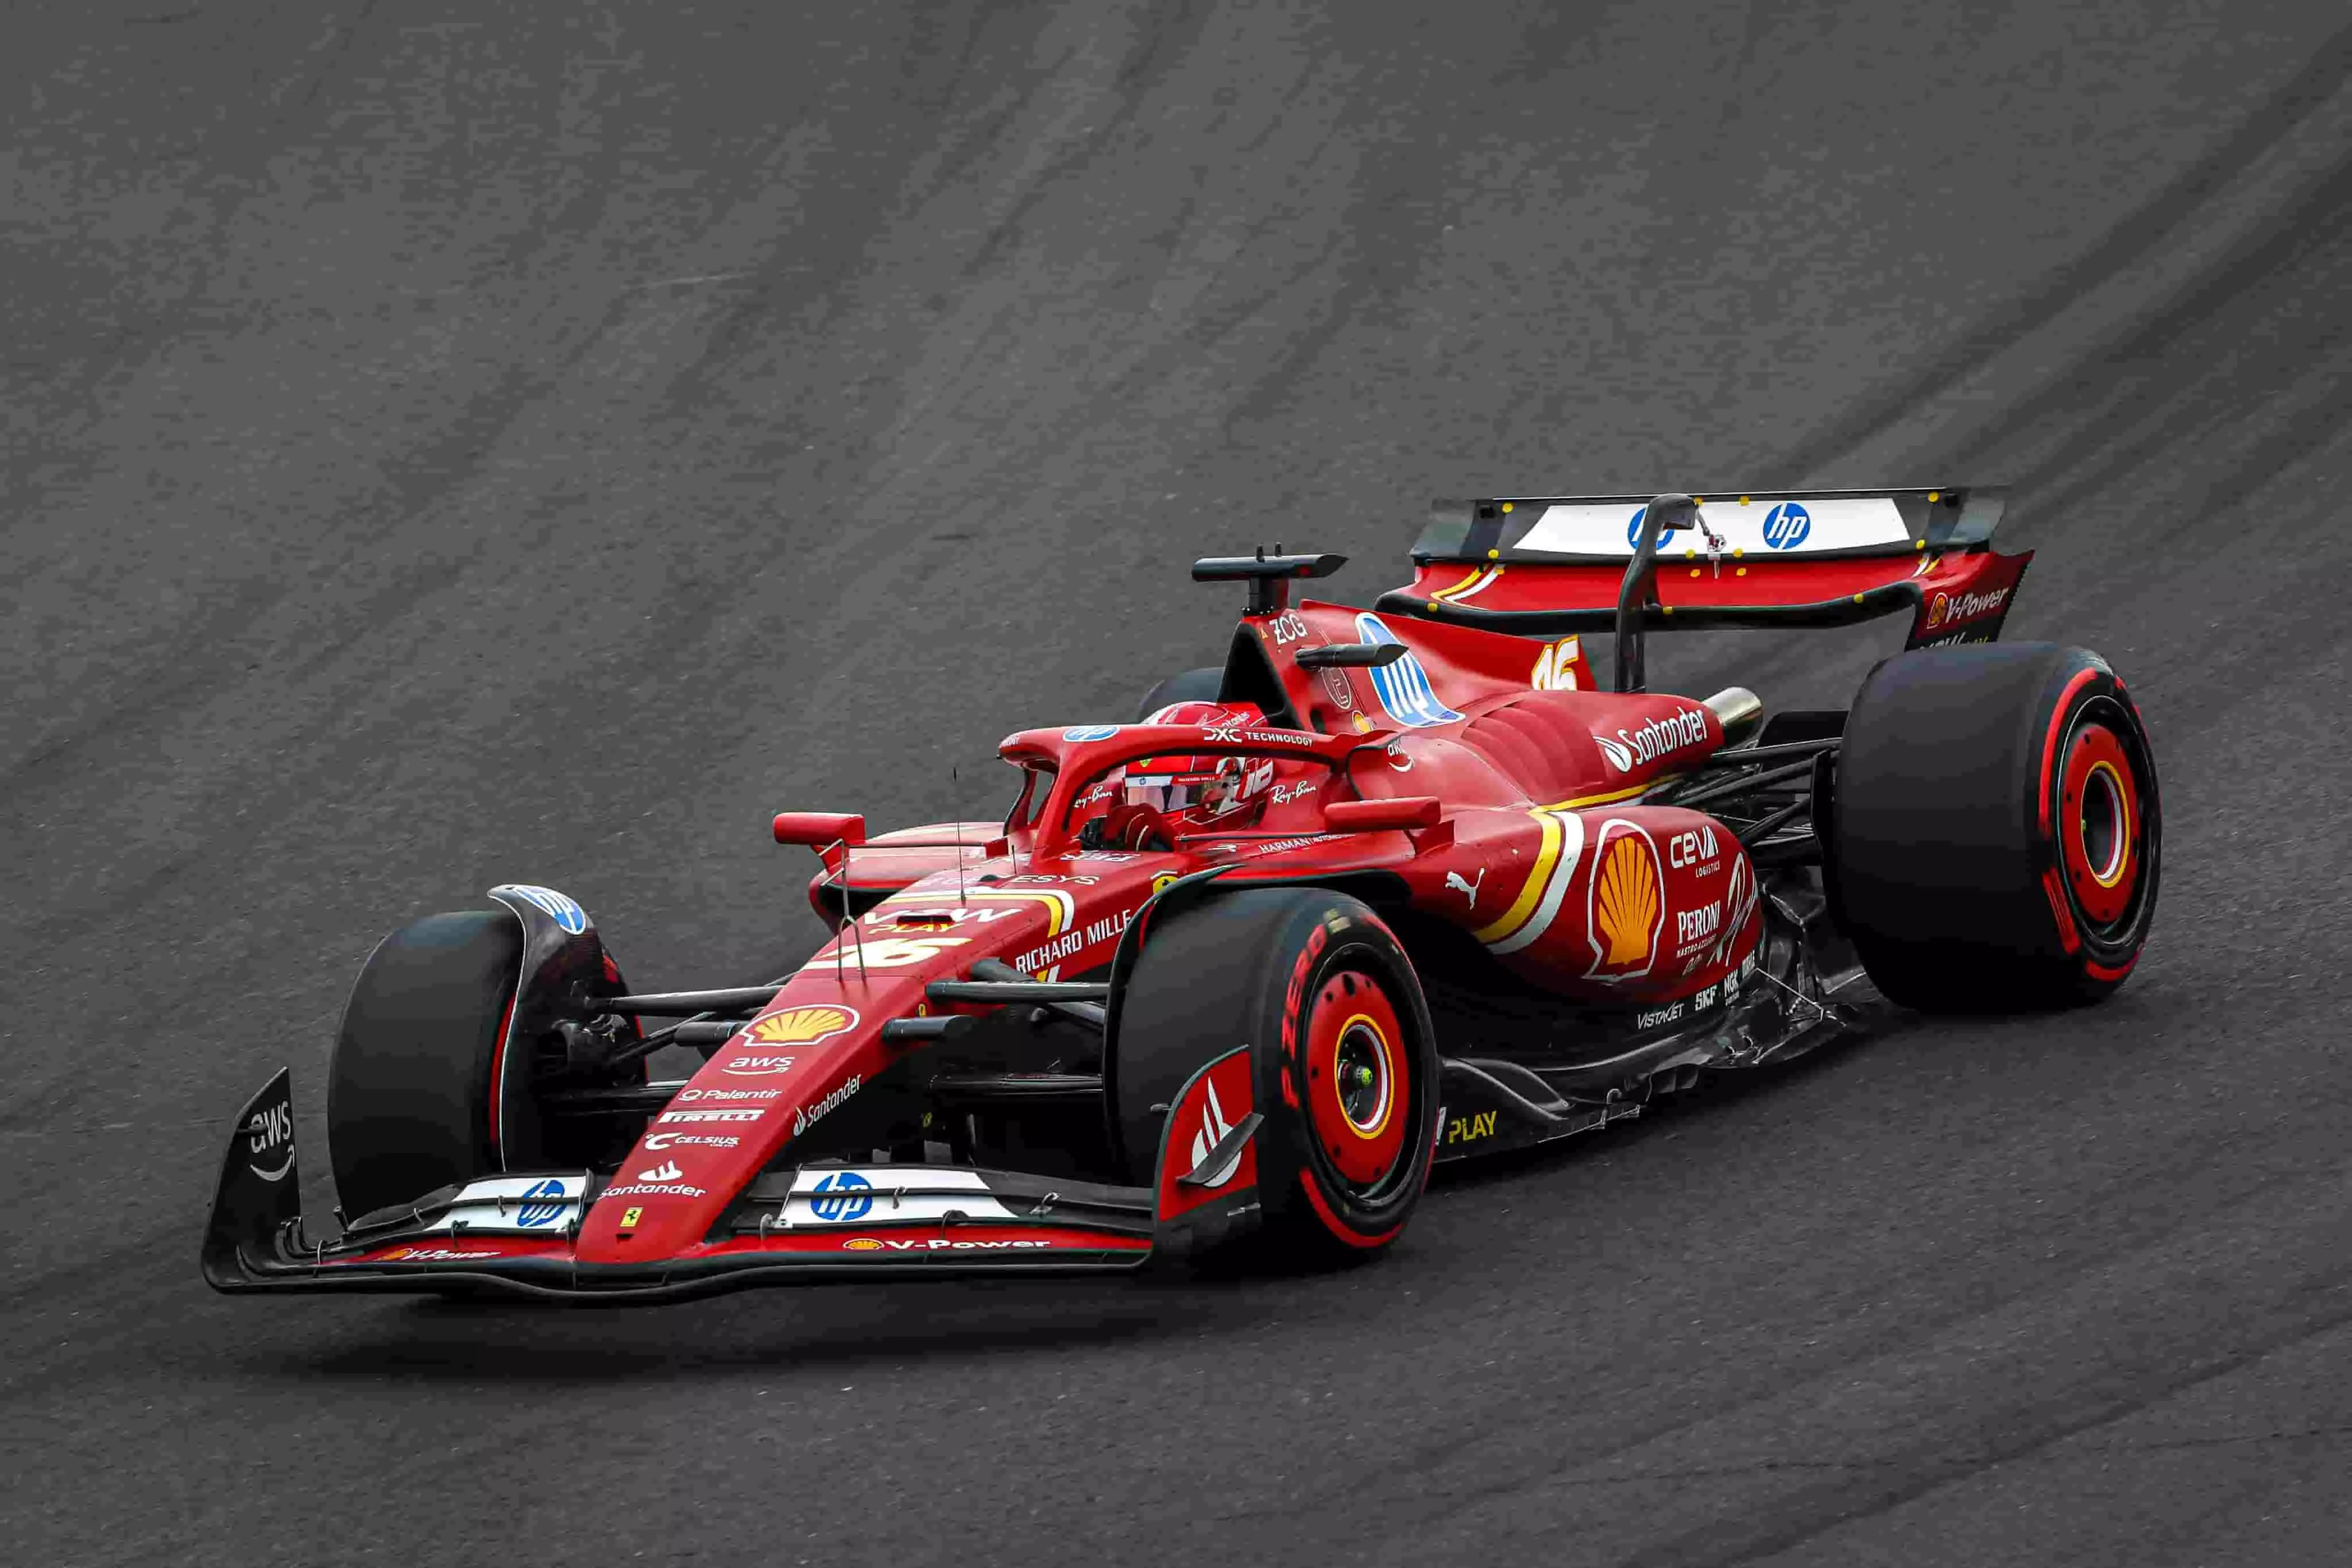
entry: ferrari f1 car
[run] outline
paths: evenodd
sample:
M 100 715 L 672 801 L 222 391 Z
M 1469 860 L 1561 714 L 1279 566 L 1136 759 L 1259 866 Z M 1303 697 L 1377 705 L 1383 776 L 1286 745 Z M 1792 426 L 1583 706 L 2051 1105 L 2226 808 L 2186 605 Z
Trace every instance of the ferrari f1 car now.
M 869 832 L 858 815 L 785 812 L 772 834 L 820 857 L 808 895 L 836 935 L 793 972 L 759 986 L 633 990 L 577 901 L 538 884 L 493 887 L 493 908 L 420 918 L 383 940 L 352 990 L 329 1065 L 326 1117 L 339 1224 L 313 1228 L 299 1214 L 289 1078 L 282 1070 L 237 1119 L 201 1254 L 217 1289 L 499 1291 L 575 1301 L 644 1301 L 758 1282 L 1122 1269 L 1164 1255 L 1369 1256 L 1397 1243 L 1433 1166 L 1603 1128 L 1713 1074 L 1784 1061 L 1866 1024 L 1884 1009 L 2048 1009 L 2097 1000 L 2125 982 L 2143 947 L 2158 894 L 2161 816 L 2150 743 L 2123 679 L 2089 651 L 1994 641 L 2030 556 L 1993 550 L 1997 491 L 1924 489 L 1441 502 L 1413 550 L 1414 580 L 1366 610 L 1289 597 L 1342 559 L 1275 550 L 1195 562 L 1195 580 L 1245 583 L 1249 601 L 1222 664 L 1163 679 L 1128 722 L 1025 728 L 1000 744 L 1019 788 L 1005 819 Z M 1907 646 L 1874 667 L 1847 711 L 1774 711 L 1738 687 L 1698 698 L 1648 689 L 1645 640 L 1675 628 L 1838 625 L 1905 615 Z M 699 1054 L 689 1078 L 653 1081 L 647 1062 L 665 1045 Z M 1587 638 L 1613 643 L 1611 689 L 1597 686 Z

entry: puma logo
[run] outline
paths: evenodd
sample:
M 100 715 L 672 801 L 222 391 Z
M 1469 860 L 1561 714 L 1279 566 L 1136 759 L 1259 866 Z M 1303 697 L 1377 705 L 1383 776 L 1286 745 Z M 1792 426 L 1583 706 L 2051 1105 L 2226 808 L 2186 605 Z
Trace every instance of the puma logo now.
M 1487 869 L 1482 866 L 1475 882 L 1464 879 L 1457 872 L 1446 872 L 1444 884 L 1449 890 L 1459 890 L 1468 896 L 1468 907 L 1475 910 L 1476 898 Z

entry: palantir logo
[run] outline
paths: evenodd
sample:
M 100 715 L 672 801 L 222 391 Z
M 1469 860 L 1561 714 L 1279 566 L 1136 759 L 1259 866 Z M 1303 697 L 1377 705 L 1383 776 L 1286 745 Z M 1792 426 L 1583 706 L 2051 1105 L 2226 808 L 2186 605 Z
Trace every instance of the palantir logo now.
M 1459 721 L 1464 716 L 1445 706 L 1436 695 L 1428 674 L 1416 655 L 1410 651 L 1387 665 L 1370 667 L 1368 672 L 1383 708 L 1393 721 L 1410 727 L 1428 727 Z M 1355 625 L 1361 645 L 1383 646 L 1402 642 L 1377 615 L 1365 612 L 1355 616 Z
M 1789 501 L 1775 505 L 1766 515 L 1763 524 L 1764 541 L 1769 548 L 1777 550 L 1791 549 L 1802 545 L 1810 535 L 1811 518 L 1806 508 L 1798 502 Z
M 570 1195 L 562 1178 L 548 1178 L 534 1185 L 524 1192 L 516 1222 L 525 1228 L 544 1228 L 554 1224 L 566 1214 Z
M 828 1223 L 846 1223 L 862 1219 L 873 1209 L 875 1200 L 871 1194 L 871 1182 L 856 1172 L 843 1171 L 824 1176 L 816 1183 L 814 1190 L 820 1196 L 812 1199 L 811 1207 L 815 1219 Z

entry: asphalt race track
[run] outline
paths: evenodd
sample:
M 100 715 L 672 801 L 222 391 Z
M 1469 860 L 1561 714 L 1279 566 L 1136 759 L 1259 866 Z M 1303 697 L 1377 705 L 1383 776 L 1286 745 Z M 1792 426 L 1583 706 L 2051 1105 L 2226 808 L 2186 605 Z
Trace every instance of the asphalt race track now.
M 93 0 L 0 16 L 0 972 L 10 1023 L 0 1379 L 0 1555 L 20 1563 L 1307 1563 L 2278 1564 L 2352 1561 L 2352 1071 L 2346 1025 L 2352 544 L 2352 26 L 2332 4 L 1771 5 L 497 5 Z M 2065 1018 L 1924 1022 L 1508 1169 L 1440 1184 L 1391 1259 L 1319 1279 L 825 1289 L 622 1312 L 211 1295 L 195 1273 L 197 1234 L 229 1117 L 280 1061 L 294 1064 L 309 1203 L 324 1212 L 323 1058 L 349 978 L 384 929 L 512 878 L 555 883 L 590 906 L 640 987 L 751 981 L 808 950 L 807 855 L 767 841 L 776 809 L 864 809 L 877 828 L 1003 809 L 996 737 L 1026 723 L 1119 717 L 1157 676 L 1216 657 L 1240 595 L 1185 580 L 1192 556 L 1273 541 L 1349 553 L 1339 598 L 1394 587 L 1431 495 L 1805 483 L 2010 483 L 2009 543 L 2039 549 L 2008 632 L 2097 647 L 2129 677 L 2160 747 L 2171 852 L 2157 939 L 2114 1005 Z M 1653 643 L 1666 685 L 1841 706 L 1892 631 Z

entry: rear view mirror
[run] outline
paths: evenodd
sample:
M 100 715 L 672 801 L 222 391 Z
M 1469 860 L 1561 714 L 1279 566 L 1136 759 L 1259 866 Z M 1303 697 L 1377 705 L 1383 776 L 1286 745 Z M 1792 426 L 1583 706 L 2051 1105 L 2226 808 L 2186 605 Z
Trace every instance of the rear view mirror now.
M 803 845 L 821 850 L 838 841 L 853 849 L 865 843 L 865 819 L 859 814 L 813 812 L 783 812 L 773 818 L 773 833 L 777 843 Z

